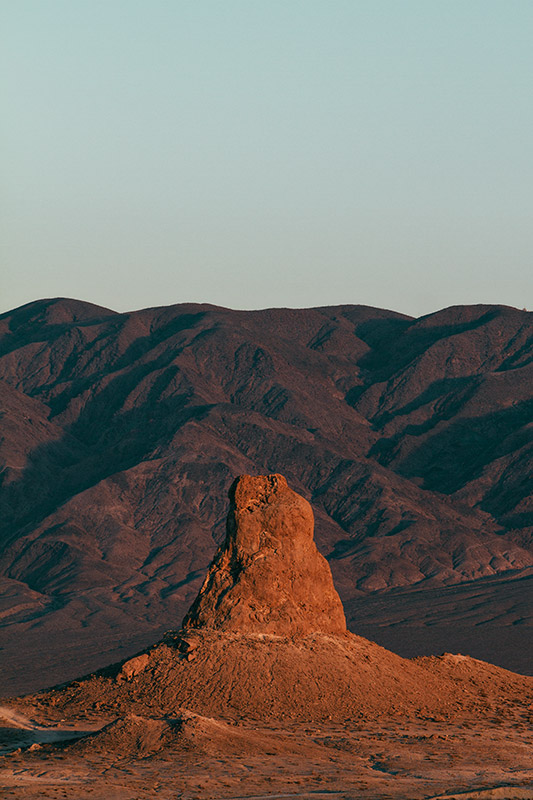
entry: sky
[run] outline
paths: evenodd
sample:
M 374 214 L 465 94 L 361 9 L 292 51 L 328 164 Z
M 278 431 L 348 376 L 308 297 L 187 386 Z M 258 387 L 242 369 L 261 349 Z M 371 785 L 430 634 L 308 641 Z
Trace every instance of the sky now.
M 182 302 L 207 302 L 232 308 L 303 307 L 352 303 L 390 308 L 416 317 L 455 304 L 488 303 L 533 307 L 533 2 L 523 0 L 0 0 L 1 165 L 0 312 L 42 297 L 74 297 L 121 311 Z

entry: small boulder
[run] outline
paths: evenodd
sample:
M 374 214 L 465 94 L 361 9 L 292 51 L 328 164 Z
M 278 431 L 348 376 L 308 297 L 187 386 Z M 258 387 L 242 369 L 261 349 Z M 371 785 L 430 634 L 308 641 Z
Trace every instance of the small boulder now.
M 148 663 L 149 656 L 146 652 L 129 660 L 124 663 L 120 672 L 117 677 L 118 682 L 123 682 L 131 679 L 144 671 Z

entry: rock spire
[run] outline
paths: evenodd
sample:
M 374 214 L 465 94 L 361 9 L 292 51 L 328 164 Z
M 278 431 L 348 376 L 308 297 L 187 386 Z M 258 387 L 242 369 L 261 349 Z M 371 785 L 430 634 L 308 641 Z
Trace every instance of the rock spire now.
M 289 488 L 284 476 L 275 474 L 266 476 L 239 476 L 231 487 L 226 539 L 217 552 L 201 589 L 183 623 L 185 629 L 207 628 L 244 633 L 264 633 L 282 635 L 303 635 L 316 632 L 338 634 L 346 631 L 344 611 L 339 597 L 334 587 L 329 566 L 316 547 L 313 538 L 314 516 L 310 505 L 305 499 Z

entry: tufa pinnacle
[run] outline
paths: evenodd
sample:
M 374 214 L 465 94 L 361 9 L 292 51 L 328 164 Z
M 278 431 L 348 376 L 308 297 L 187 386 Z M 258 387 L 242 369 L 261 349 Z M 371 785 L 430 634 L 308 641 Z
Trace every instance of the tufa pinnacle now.
M 265 633 L 281 635 L 302 635 L 318 632 L 338 634 L 347 631 L 342 604 L 333 584 L 329 565 L 316 548 L 313 538 L 314 518 L 310 503 L 289 488 L 284 476 L 274 475 L 254 477 L 245 475 L 236 479 L 229 492 L 230 501 L 226 539 L 217 552 L 201 589 L 183 623 L 185 629 L 207 628 L 242 633 Z

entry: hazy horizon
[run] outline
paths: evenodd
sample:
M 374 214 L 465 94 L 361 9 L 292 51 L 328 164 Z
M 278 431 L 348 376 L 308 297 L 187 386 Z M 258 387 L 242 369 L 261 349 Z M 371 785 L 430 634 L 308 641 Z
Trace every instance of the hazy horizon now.
M 122 311 L 183 302 L 204 302 L 236 309 L 362 304 L 420 316 L 451 305 L 488 304 L 530 307 L 533 290 L 532 102 L 533 62 L 530 45 L 533 6 L 525 1 L 504 4 L 493 0 L 445 3 L 374 1 L 273 0 L 269 3 L 143 0 L 23 0 L 1 4 L 3 85 L 6 124 L 1 134 L 3 162 L 2 262 L 0 313 L 43 297 L 67 296 Z

